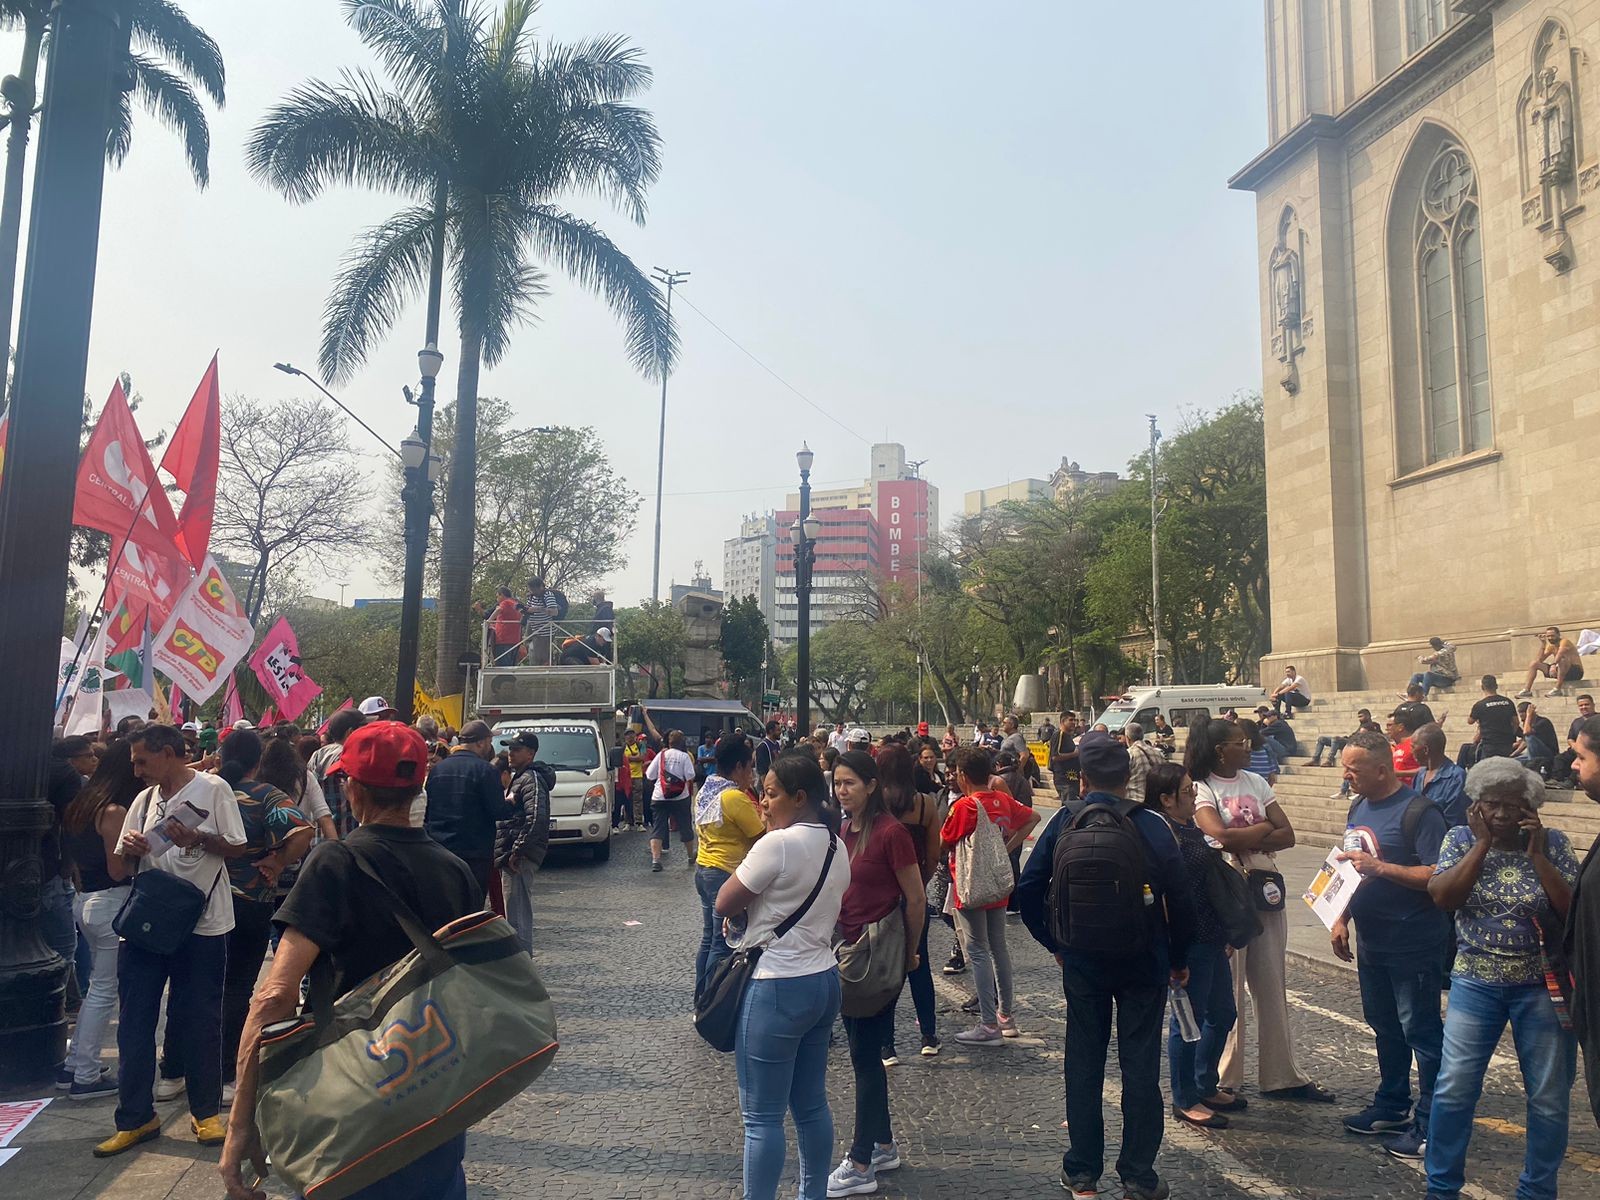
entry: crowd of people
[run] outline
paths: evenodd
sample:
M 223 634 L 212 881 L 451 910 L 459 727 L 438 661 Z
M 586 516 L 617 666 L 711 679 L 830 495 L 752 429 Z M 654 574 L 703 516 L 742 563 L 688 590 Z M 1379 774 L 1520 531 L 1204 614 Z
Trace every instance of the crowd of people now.
M 651 870 L 661 871 L 675 833 L 693 877 L 702 919 L 690 966 L 697 1001 L 739 949 L 762 951 L 742 1002 L 734 1053 L 745 1136 L 744 1195 L 775 1197 L 786 1151 L 785 1113 L 796 1125 L 802 1200 L 873 1193 L 902 1160 L 890 1103 L 897 1003 L 909 985 L 924 1056 L 941 1053 L 928 933 L 939 922 L 956 933 L 945 975 L 972 975 L 971 1026 L 953 1034 L 962 1047 L 999 1048 L 1020 1035 L 1007 912 L 1058 962 L 1067 1010 L 1063 1187 L 1088 1200 L 1107 1169 L 1102 1087 L 1113 1021 L 1120 1047 L 1122 1142 L 1112 1166 L 1127 1197 L 1158 1200 L 1168 1193 L 1156 1166 L 1166 1120 L 1221 1132 L 1245 1114 L 1247 1049 L 1260 1100 L 1330 1105 L 1336 1098 L 1304 1069 L 1288 1000 L 1286 887 L 1276 856 L 1296 841 L 1270 780 L 1295 741 L 1272 732 L 1284 719 L 1266 705 L 1255 716 L 1198 720 L 1175 761 L 1171 727 L 1087 728 L 1071 712 L 1042 730 L 1060 807 L 1043 827 L 1033 799 L 1044 778 L 1014 716 L 963 739 L 922 726 L 880 736 L 842 725 L 801 738 L 775 720 L 757 737 L 731 732 L 688 751 L 681 730 L 626 729 L 615 752 L 617 826 L 649 828 Z M 186 1098 L 195 1140 L 223 1147 L 222 1170 L 231 1197 L 260 1197 L 244 1170 L 263 1158 L 254 1118 L 260 1033 L 298 1008 L 310 974 L 330 970 L 341 993 L 406 954 L 412 944 L 360 868 L 375 860 L 392 890 L 436 927 L 488 906 L 506 915 L 524 952 L 533 954 L 537 872 L 547 852 L 552 772 L 532 731 L 497 742 L 487 723 L 403 725 L 379 696 L 307 733 L 287 722 L 263 729 L 123 723 L 98 741 L 63 737 L 53 753 L 44 930 L 75 971 L 78 1020 L 57 1085 L 73 1100 L 116 1095 L 115 1129 L 93 1152 L 112 1157 L 161 1135 L 156 1104 Z M 1600 870 L 1539 819 L 1556 738 L 1485 680 L 1470 770 L 1447 758 L 1442 724 L 1421 697 L 1399 705 L 1382 733 L 1364 709 L 1352 734 L 1315 747 L 1339 762 L 1350 800 L 1342 855 L 1364 879 L 1330 937 L 1334 954 L 1356 960 L 1364 1018 L 1372 1029 L 1381 1083 L 1342 1126 L 1424 1166 L 1430 1198 L 1458 1196 L 1488 1060 L 1509 1024 L 1527 1091 L 1527 1152 L 1519 1195 L 1552 1197 L 1565 1148 L 1579 1040 L 1588 1056 L 1592 1107 L 1600 1102 Z M 119 939 L 114 923 L 136 874 L 161 871 L 192 882 L 206 898 L 191 932 L 163 951 Z M 465 1139 L 456 1137 L 358 1195 L 462 1197 Z M 841 1022 L 853 1079 L 854 1134 L 837 1164 L 827 1090 L 828 1049 Z M 1586 696 L 1564 764 L 1579 788 L 1600 802 L 1600 722 Z M 117 1072 L 101 1062 L 112 1014 L 117 1014 Z M 1172 1094 L 1161 1098 L 1163 1040 Z

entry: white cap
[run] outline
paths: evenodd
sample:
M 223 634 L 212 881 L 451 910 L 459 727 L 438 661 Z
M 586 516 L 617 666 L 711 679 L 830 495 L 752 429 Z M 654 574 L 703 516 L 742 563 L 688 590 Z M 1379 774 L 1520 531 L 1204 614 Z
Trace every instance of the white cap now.
M 251 730 L 255 727 L 247 720 L 241 719 L 233 724 L 231 728 L 236 731 Z
M 193 732 L 197 734 L 201 731 L 201 727 L 198 721 L 190 721 L 183 724 L 181 728 L 183 732 Z
M 603 643 L 609 643 L 612 639 L 612 634 L 609 627 L 600 627 L 596 632 L 596 636 L 599 641 Z
M 392 706 L 381 696 L 372 696 L 363 700 L 359 706 L 359 712 L 365 716 L 376 716 L 382 712 L 391 710 Z
M 871 738 L 869 733 L 862 727 L 856 727 L 849 730 L 846 736 L 847 743 L 866 743 L 870 744 Z

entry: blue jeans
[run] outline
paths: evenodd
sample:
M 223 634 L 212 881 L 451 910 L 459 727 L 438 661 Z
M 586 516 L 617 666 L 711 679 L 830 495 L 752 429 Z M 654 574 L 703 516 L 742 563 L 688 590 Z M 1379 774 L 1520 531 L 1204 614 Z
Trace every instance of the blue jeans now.
M 1509 1020 L 1527 1095 L 1527 1137 L 1524 1165 L 1516 1193 L 1518 1200 L 1554 1200 L 1557 1194 L 1557 1174 L 1568 1144 L 1570 1098 L 1576 1075 L 1575 1036 L 1561 1030 L 1544 984 L 1497 986 L 1457 976 L 1452 981 L 1449 1009 L 1444 1028 L 1443 1057 L 1436 1085 L 1425 1160 L 1429 1198 L 1455 1198 L 1465 1182 L 1465 1165 L 1474 1117 L 1487 1065 Z
M 833 1150 L 834 1126 L 825 1088 L 829 1036 L 840 1009 L 841 991 L 836 968 L 806 976 L 753 980 L 747 987 L 736 1036 L 735 1057 L 745 1135 L 743 1200 L 775 1200 L 786 1156 L 784 1114 L 791 1111 L 796 1128 L 800 1162 L 799 1200 L 825 1200 Z
M 1431 671 L 1415 672 L 1409 682 L 1409 686 L 1420 686 L 1427 690 L 1452 686 L 1456 681 L 1449 677 Z
M 466 1200 L 466 1187 L 462 1165 L 466 1147 L 466 1136 L 463 1132 L 391 1174 L 351 1194 L 348 1200 Z
M 1195 942 L 1191 947 L 1189 958 L 1190 977 L 1186 992 L 1202 1035 L 1197 1043 L 1184 1042 L 1175 1016 L 1171 1019 L 1168 1040 L 1169 1067 L 1174 1103 L 1181 1108 L 1192 1108 L 1217 1092 L 1219 1081 L 1219 1064 L 1229 1034 L 1237 1019 L 1233 979 L 1225 945 Z
M 120 946 L 118 965 L 119 1013 L 118 1038 L 120 1094 L 114 1120 L 117 1130 L 137 1130 L 156 1116 L 154 1105 L 156 1066 L 155 1038 L 163 991 L 169 981 L 168 1026 L 181 1032 L 182 1060 L 191 1115 L 199 1121 L 219 1114 L 222 1083 L 222 1015 L 224 982 L 229 936 L 191 935 L 174 955 L 156 955 L 125 941 Z
M 731 950 L 724 939 L 721 920 L 716 914 L 714 908 L 717 894 L 732 874 L 716 867 L 698 866 L 695 873 L 695 885 L 701 901 L 703 914 L 702 936 L 695 961 L 695 997 L 699 996 L 706 980 L 717 963 L 731 955 Z
M 1358 945 L 1358 977 L 1364 1017 L 1375 1034 L 1381 1084 L 1375 1094 L 1373 1106 L 1397 1118 L 1411 1113 L 1410 1072 L 1415 1056 L 1419 1087 L 1414 1118 L 1421 1134 L 1427 1136 L 1431 1106 L 1442 1053 L 1443 1029 L 1439 1005 L 1443 979 L 1442 955 L 1434 953 L 1386 958 L 1381 951 L 1375 954 Z

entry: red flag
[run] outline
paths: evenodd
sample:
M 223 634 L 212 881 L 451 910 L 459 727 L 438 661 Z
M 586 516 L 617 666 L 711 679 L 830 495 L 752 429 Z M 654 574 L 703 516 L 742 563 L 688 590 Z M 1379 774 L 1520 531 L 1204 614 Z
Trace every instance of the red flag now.
M 257 728 L 266 728 L 276 723 L 279 719 L 276 713 L 273 705 L 269 704 L 263 711 L 257 724 Z
M 233 725 L 244 718 L 244 709 L 237 690 L 236 680 L 230 671 L 222 711 L 222 725 L 224 729 L 232 730 Z
M 186 495 L 177 520 L 177 542 L 191 564 L 197 568 L 206 555 L 212 526 L 220 455 L 220 407 L 217 360 L 215 354 L 183 417 L 176 428 L 161 463 L 161 468 Z
M 175 543 L 177 523 L 138 430 L 119 380 L 114 386 L 83 453 L 77 476 L 73 523 L 104 531 L 166 558 L 182 560 L 184 556 Z
M 325 735 L 329 724 L 334 716 L 353 707 L 353 697 L 348 697 L 343 703 L 329 715 L 328 719 L 318 728 L 317 732 L 319 736 Z

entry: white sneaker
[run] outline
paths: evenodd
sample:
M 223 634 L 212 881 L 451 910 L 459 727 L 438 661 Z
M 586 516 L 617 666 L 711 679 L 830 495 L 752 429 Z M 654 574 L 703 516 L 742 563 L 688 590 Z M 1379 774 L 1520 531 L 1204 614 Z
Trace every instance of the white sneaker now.
M 955 1040 L 964 1045 L 980 1045 L 995 1046 L 1003 1044 L 1004 1039 L 1000 1028 L 996 1025 L 986 1025 L 979 1023 L 969 1030 L 958 1032 L 955 1036 Z
M 871 1166 L 874 1174 L 899 1168 L 901 1164 L 897 1143 L 892 1142 L 885 1146 L 875 1146 L 872 1153 Z
M 878 1189 L 875 1173 L 871 1166 L 865 1172 L 859 1171 L 847 1156 L 830 1175 L 827 1182 L 827 1195 L 829 1199 L 854 1195 L 875 1193 Z
M 186 1082 L 184 1078 L 174 1079 L 158 1078 L 154 1091 L 155 1100 L 164 1102 L 174 1100 L 184 1093 L 186 1086 Z
M 235 1097 L 236 1087 L 235 1083 L 226 1083 L 222 1086 L 221 1097 L 221 1104 L 225 1109 L 231 1106 Z

